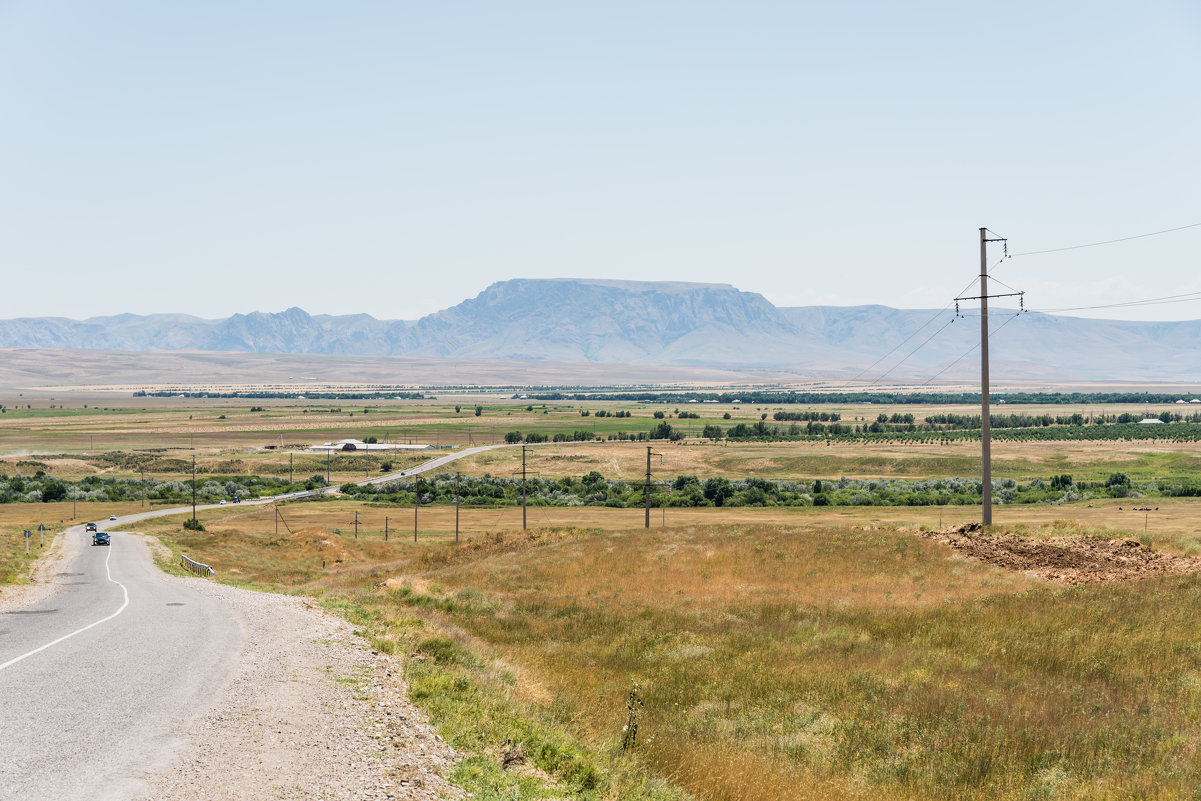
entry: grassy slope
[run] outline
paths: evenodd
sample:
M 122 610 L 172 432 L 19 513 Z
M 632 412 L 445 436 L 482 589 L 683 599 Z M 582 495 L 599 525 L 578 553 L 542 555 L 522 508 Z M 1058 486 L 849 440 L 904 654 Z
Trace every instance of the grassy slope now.
M 795 523 L 621 531 L 569 530 L 478 536 L 462 546 L 390 542 L 310 531 L 289 537 L 234 518 L 196 536 L 161 523 L 163 536 L 244 582 L 314 593 L 364 626 L 381 648 L 416 654 L 407 667 L 410 690 L 454 745 L 468 753 L 457 778 L 487 797 L 664 798 L 674 792 L 652 776 L 667 777 L 699 798 L 1179 798 L 1201 786 L 1195 731 L 1201 708 L 1201 649 L 1196 645 L 1201 581 L 1192 577 L 1062 589 L 960 559 L 895 527 L 832 524 L 812 515 Z M 555 777 L 555 790 L 497 766 L 505 739 L 520 743 L 540 768 Z M 619 747 L 631 680 L 641 685 L 640 743 L 631 756 Z

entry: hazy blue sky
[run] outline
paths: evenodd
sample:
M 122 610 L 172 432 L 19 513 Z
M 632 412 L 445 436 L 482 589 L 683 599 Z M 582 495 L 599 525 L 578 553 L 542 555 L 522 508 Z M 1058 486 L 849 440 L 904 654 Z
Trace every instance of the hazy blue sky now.
M 1010 238 L 1011 251 L 1041 250 L 1201 222 L 1201 6 L 1195 2 L 644 2 L 0 2 L 0 316 L 180 312 L 209 316 L 300 306 L 313 313 L 369 313 L 382 318 L 414 318 L 473 296 L 491 282 L 516 277 L 570 276 L 727 282 L 783 305 L 880 303 L 905 307 L 940 307 L 978 271 L 977 227 L 984 225 Z M 1201 290 L 1201 227 L 1118 245 L 1009 260 L 994 273 L 1042 309 L 1072 307 Z M 1137 319 L 1201 318 L 1201 301 L 1095 313 Z

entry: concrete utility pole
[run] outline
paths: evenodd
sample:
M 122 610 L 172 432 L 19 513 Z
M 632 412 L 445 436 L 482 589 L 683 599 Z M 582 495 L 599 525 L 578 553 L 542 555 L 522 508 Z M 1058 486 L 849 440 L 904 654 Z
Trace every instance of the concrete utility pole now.
M 992 524 L 992 503 L 990 442 L 991 436 L 990 421 L 989 373 L 988 318 L 987 257 L 987 228 L 979 228 L 980 240 L 981 345 L 982 470 L 982 522 L 986 527 Z
M 1017 297 L 1021 299 L 1019 314 L 1024 312 L 1024 293 L 1020 291 L 989 295 L 987 280 L 987 244 L 993 242 L 1007 243 L 1006 239 L 1001 237 L 989 238 L 990 231 L 986 228 L 980 228 L 980 296 L 955 297 L 957 315 L 959 301 L 979 299 L 981 303 L 981 426 L 982 456 L 982 524 L 992 525 L 991 446 L 989 347 L 988 301 L 990 297 Z

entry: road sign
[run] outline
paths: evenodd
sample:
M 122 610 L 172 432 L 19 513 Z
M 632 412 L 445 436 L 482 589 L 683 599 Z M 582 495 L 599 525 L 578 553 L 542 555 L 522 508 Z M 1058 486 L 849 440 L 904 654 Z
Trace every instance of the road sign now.
M 32 537 L 32 532 L 29 530 L 25 530 L 24 533 L 25 538 L 27 538 L 27 539 Z
M 42 532 L 46 530 L 46 528 L 43 523 L 39 523 L 38 530 L 40 532 Z

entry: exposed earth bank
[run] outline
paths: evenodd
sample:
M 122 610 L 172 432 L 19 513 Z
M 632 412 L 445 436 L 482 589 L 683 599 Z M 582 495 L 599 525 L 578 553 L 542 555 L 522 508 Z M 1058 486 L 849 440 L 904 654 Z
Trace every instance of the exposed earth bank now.
M 1126 581 L 1158 575 L 1181 574 L 1201 572 L 1201 559 L 1169 555 L 1155 551 L 1132 539 L 1126 538 L 1109 539 L 1085 536 L 1060 537 L 1045 539 L 1030 538 L 1009 532 L 986 533 L 979 523 L 972 523 L 940 530 L 919 532 L 920 536 L 950 546 L 958 553 L 1008 569 L 1031 573 L 1048 580 L 1068 585 L 1096 582 Z

